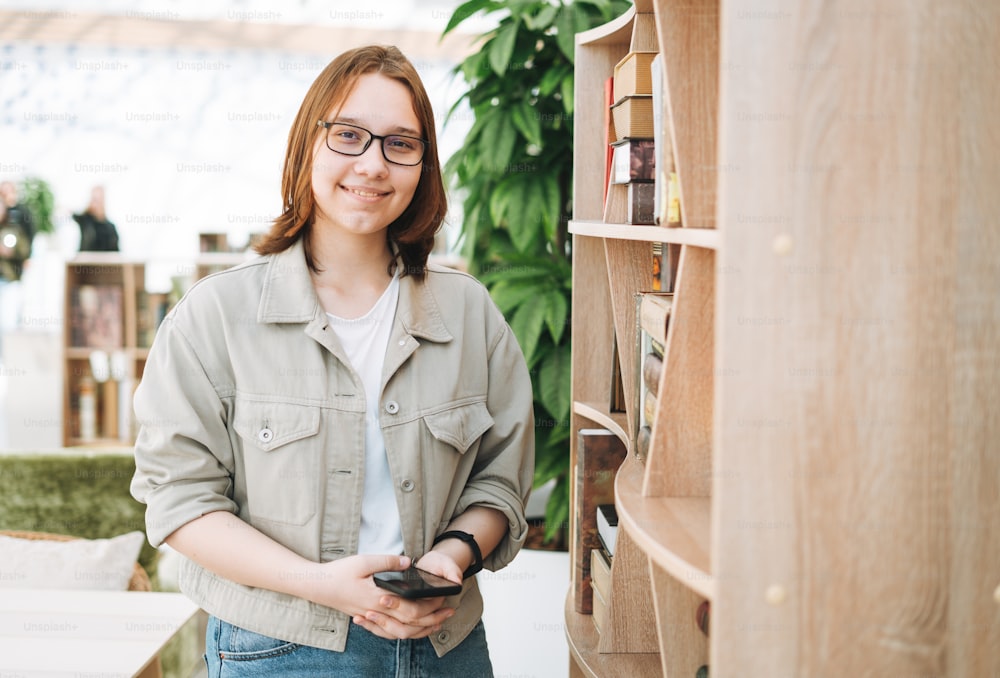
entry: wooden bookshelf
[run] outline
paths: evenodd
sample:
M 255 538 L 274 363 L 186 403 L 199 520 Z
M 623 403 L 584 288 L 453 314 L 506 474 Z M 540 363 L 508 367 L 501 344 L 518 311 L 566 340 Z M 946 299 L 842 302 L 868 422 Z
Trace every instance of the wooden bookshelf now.
M 168 308 L 152 309 L 145 286 L 147 262 L 128 258 L 118 253 L 87 252 L 78 254 L 66 263 L 62 368 L 63 372 L 63 446 L 104 446 L 129 445 L 133 442 L 134 432 L 130 419 L 132 393 L 140 378 L 156 326 Z M 233 266 L 244 260 L 246 255 L 230 253 L 206 253 L 193 260 L 175 264 L 176 270 L 186 272 L 192 283 L 211 272 Z M 80 389 L 87 383 L 93 384 L 94 412 L 93 435 L 83 435 L 91 427 L 81 427 Z M 167 295 L 162 295 L 161 304 L 168 304 Z
M 649 454 L 643 463 L 633 453 L 617 471 L 618 542 L 601 633 L 566 600 L 571 676 L 692 676 L 705 664 L 713 676 L 834 675 L 1000 676 L 1000 536 L 993 517 L 1000 514 L 1000 421 L 995 414 L 1000 387 L 999 324 L 1000 178 L 1000 98 L 993 82 L 1000 23 L 942 1 L 847 12 L 834 1 L 771 10 L 709 0 L 646 0 L 608 24 L 577 35 L 574 164 L 571 465 L 577 466 L 577 430 L 601 425 L 629 443 L 640 413 L 610 413 L 612 342 L 616 340 L 626 394 L 637 388 L 634 294 L 648 289 L 649 243 L 661 242 L 680 255 Z M 626 225 L 623 187 L 611 186 L 604 201 L 604 82 L 630 51 L 659 51 L 664 61 L 664 137 L 680 185 L 681 228 Z M 711 637 L 698 630 L 694 612 L 704 599 L 712 604 Z

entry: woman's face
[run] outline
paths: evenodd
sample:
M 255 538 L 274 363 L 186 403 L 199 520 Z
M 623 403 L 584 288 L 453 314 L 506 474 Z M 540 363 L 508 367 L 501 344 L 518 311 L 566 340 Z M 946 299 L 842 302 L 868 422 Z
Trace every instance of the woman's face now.
M 327 146 L 325 129 L 313 149 L 312 187 L 316 208 L 314 228 L 345 234 L 368 235 L 383 232 L 410 204 L 422 173 L 422 165 L 405 166 L 389 163 L 383 154 L 381 140 L 373 139 L 365 152 L 357 156 L 344 155 L 333 151 Z M 362 75 L 339 111 L 330 111 L 326 120 L 346 123 L 363 128 L 378 136 L 394 134 L 422 137 L 423 131 L 415 113 L 410 92 L 402 83 L 377 73 Z

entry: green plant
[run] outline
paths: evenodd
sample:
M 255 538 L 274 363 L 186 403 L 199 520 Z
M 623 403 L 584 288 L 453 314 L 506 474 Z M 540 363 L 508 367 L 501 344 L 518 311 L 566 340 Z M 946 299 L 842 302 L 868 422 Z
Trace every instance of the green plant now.
M 454 69 L 469 86 L 449 112 L 448 121 L 467 105 L 475 120 L 461 148 L 446 162 L 445 173 L 451 185 L 462 196 L 463 218 L 460 231 L 463 254 L 473 272 L 485 283 L 517 335 L 532 374 L 536 428 L 536 488 L 555 478 L 555 485 L 546 507 L 546 542 L 560 535 L 568 524 L 569 502 L 571 241 L 566 234 L 571 210 L 575 34 L 618 16 L 631 4 L 623 0 L 578 0 L 574 2 L 535 0 L 469 0 L 454 10 L 443 36 L 476 14 L 504 13 L 495 28 L 478 36 L 482 47 Z
M 48 183 L 43 179 L 36 177 L 27 177 L 22 182 L 19 193 L 22 202 L 31 214 L 36 232 L 49 233 L 55 232 L 52 217 L 54 210 L 54 197 Z

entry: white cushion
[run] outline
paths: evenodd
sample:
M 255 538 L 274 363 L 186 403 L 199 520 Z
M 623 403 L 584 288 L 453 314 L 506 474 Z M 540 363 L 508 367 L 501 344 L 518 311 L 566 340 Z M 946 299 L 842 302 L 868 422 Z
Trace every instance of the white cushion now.
M 127 590 L 145 535 L 138 530 L 108 539 L 61 541 L 22 539 L 0 535 L 0 588 L 37 588 Z

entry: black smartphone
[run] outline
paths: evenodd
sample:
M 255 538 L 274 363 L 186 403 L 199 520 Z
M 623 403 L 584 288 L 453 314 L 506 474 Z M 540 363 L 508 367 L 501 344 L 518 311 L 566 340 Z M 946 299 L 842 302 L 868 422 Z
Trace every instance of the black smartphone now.
M 410 599 L 453 595 L 461 592 L 462 585 L 454 582 L 411 565 L 407 570 L 379 572 L 372 575 L 376 585 L 403 597 Z

